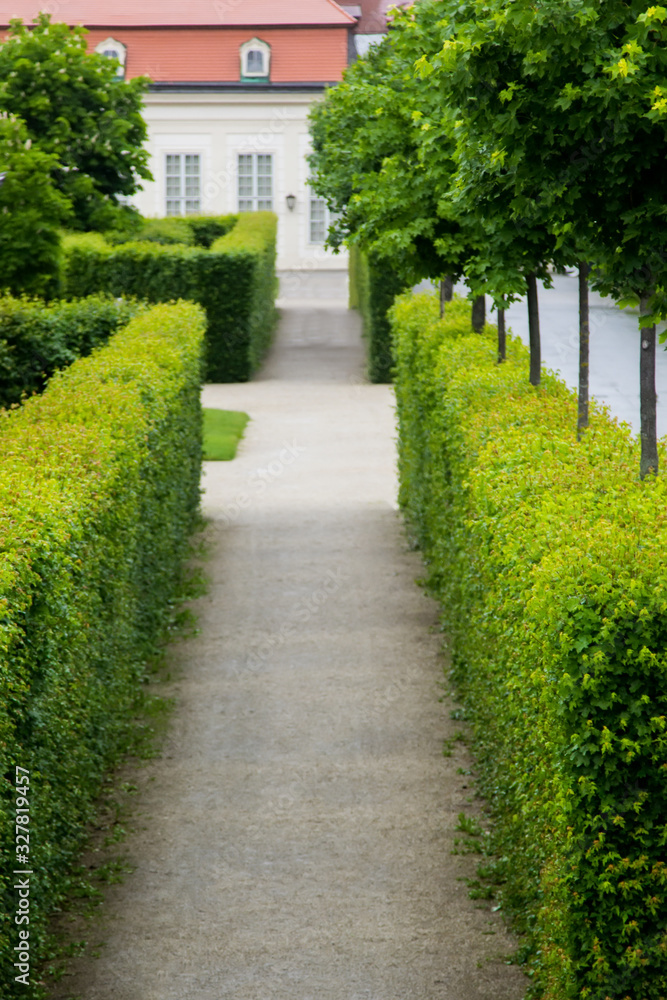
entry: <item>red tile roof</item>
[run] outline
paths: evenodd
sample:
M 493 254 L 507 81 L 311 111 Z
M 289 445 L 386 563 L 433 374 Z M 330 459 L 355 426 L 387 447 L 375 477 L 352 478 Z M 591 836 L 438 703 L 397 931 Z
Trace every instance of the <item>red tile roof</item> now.
M 339 80 L 347 61 L 347 29 L 315 27 L 277 27 L 254 29 L 235 27 L 226 29 L 201 27 L 176 29 L 126 28 L 114 31 L 114 38 L 127 46 L 127 79 L 140 75 L 148 75 L 155 83 L 206 82 L 232 82 L 240 80 L 240 46 L 256 34 L 271 46 L 271 83 L 330 83 Z M 91 51 L 110 34 L 108 29 L 91 29 L 87 40 Z
M 20 18 L 27 23 L 31 23 L 40 10 L 54 11 L 52 20 L 93 27 L 170 27 L 279 26 L 297 25 L 310 26 L 352 26 L 356 21 L 333 0 L 114 0 L 68 0 L 63 4 L 33 0 L 3 0 L 0 7 L 0 26 L 6 26 L 11 18 Z

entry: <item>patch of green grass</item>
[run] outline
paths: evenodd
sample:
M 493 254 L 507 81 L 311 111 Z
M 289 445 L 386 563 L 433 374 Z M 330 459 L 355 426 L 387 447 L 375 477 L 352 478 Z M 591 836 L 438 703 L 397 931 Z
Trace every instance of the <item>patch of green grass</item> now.
M 204 460 L 209 461 L 229 461 L 235 457 L 239 441 L 243 436 L 245 428 L 250 418 L 245 412 L 231 411 L 204 408 L 203 412 L 204 416 Z

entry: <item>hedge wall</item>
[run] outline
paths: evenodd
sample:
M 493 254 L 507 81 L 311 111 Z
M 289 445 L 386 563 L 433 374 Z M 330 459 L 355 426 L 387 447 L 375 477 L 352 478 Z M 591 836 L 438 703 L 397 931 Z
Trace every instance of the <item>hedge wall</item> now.
M 209 249 L 214 241 L 231 230 L 238 223 L 238 215 L 229 215 L 223 216 L 193 215 L 151 219 L 140 219 L 133 229 L 105 231 L 104 237 L 109 244 L 116 245 L 133 241 L 148 241 L 166 245 L 173 244 L 195 245 Z
M 98 234 L 70 235 L 64 241 L 66 261 L 66 294 L 73 299 L 97 292 L 106 292 L 116 296 L 135 297 L 152 302 L 164 302 L 179 298 L 192 300 L 204 306 L 208 317 L 205 377 L 208 382 L 247 381 L 257 369 L 269 345 L 276 316 L 274 303 L 276 290 L 275 259 L 276 217 L 271 213 L 241 213 L 236 225 L 227 233 L 214 241 L 210 249 L 145 242 L 131 242 L 112 247 Z
M 350 250 L 349 276 L 350 286 L 350 308 L 359 308 L 362 319 L 364 336 L 367 342 L 367 370 L 370 381 L 374 383 L 391 383 L 394 363 L 388 314 L 396 296 L 405 290 L 405 284 L 392 268 L 390 263 L 362 253 L 355 245 Z
M 223 216 L 190 215 L 183 218 L 192 233 L 195 245 L 210 249 L 212 245 L 217 239 L 231 231 L 239 223 L 239 216 L 235 214 Z
M 68 864 L 77 851 L 105 770 L 112 762 L 132 721 L 147 658 L 165 625 L 198 507 L 201 454 L 200 378 L 205 317 L 197 305 L 183 303 L 155 308 L 135 318 L 104 346 L 53 378 L 44 394 L 0 415 L 0 535 L 4 552 L 0 576 L 0 745 L 2 792 L 0 799 L 0 842 L 5 860 L 0 877 L 0 996 L 31 998 L 39 990 L 16 983 L 14 964 L 19 930 L 28 930 L 33 983 L 44 951 L 46 919 L 61 898 Z M 29 869 L 29 924 L 15 925 L 15 914 L 21 905 L 12 869 Z M 15 768 L 29 772 L 29 812 L 15 813 Z M 26 830 L 24 816 L 29 816 L 29 848 L 18 848 L 15 834 Z
M 664 479 L 637 480 L 638 447 L 628 428 L 616 425 L 604 412 L 596 412 L 581 444 L 576 443 L 577 399 L 555 376 L 547 373 L 539 390 L 529 386 L 527 349 L 510 338 L 507 362 L 498 366 L 493 336 L 473 335 L 459 305 L 441 322 L 435 297 L 400 298 L 392 314 L 397 366 L 401 502 L 422 546 L 431 587 L 442 603 L 444 632 L 450 637 L 454 675 L 474 730 L 480 789 L 490 802 L 495 819 L 492 845 L 498 857 L 494 873 L 503 905 L 525 933 L 534 995 L 552 1000 L 659 1000 L 667 995 L 667 493 Z
M 46 306 L 41 302 L 24 298 L 20 300 L 5 296 L 0 298 L 0 407 L 19 402 L 23 393 L 30 394 L 42 391 L 48 378 L 57 370 L 90 353 L 94 347 L 106 342 L 113 333 L 139 311 L 137 304 L 119 301 L 102 296 L 95 296 L 69 303 L 56 302 Z

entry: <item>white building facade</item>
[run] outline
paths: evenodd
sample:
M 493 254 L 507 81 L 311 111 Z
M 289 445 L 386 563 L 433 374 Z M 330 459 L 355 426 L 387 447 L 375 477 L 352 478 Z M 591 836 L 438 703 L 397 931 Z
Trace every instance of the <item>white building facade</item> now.
M 52 19 L 87 28 L 89 49 L 117 61 L 119 80 L 145 76 L 151 81 L 144 105 L 153 182 L 143 182 L 143 190 L 131 201 L 148 218 L 193 213 L 222 214 L 271 208 L 279 218 L 278 266 L 282 269 L 343 269 L 348 265 L 344 254 L 335 255 L 324 247 L 328 225 L 326 205 L 314 196 L 308 184 L 308 113 L 314 102 L 322 98 L 327 86 L 335 85 L 355 53 L 354 34 L 362 8 L 345 9 L 334 0 L 172 0 L 119 0 L 113 5 L 101 0 L 69 0 L 53 5 Z M 41 8 L 39 0 L 12 0 L 12 16 L 31 24 Z
M 279 269 L 344 269 L 348 265 L 345 253 L 335 254 L 325 248 L 328 220 L 327 206 L 310 189 L 307 157 L 309 150 L 308 114 L 313 102 L 322 97 L 322 88 L 310 90 L 235 91 L 167 90 L 157 87 L 147 95 L 144 116 L 148 126 L 150 165 L 154 178 L 132 201 L 144 216 L 153 217 L 194 213 L 224 214 L 261 209 L 273 210 L 279 217 L 278 262 Z

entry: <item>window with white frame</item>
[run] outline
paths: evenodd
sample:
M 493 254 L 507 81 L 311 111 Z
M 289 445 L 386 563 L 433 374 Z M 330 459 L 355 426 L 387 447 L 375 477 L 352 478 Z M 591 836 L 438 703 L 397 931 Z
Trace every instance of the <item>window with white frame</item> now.
M 273 154 L 248 153 L 238 155 L 238 210 L 242 212 L 264 210 L 273 211 Z
M 328 208 L 325 199 L 318 196 L 311 186 L 312 181 L 308 179 L 309 199 L 309 243 L 323 245 L 326 241 L 329 228 L 336 216 Z
M 112 58 L 117 60 L 119 64 L 117 74 L 118 78 L 124 78 L 127 58 L 127 49 L 124 44 L 110 37 L 96 46 L 95 52 L 107 58 Z
M 329 211 L 323 198 L 318 197 L 315 193 L 310 191 L 309 237 L 310 244 L 323 244 L 325 243 L 329 225 Z
M 166 196 L 166 216 L 176 216 L 194 214 L 201 211 L 201 154 L 180 153 L 166 154 L 165 161 Z
M 241 70 L 241 78 L 248 81 L 259 80 L 268 80 L 270 75 L 271 49 L 270 45 L 257 38 L 254 38 L 240 46 Z

